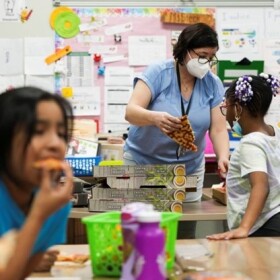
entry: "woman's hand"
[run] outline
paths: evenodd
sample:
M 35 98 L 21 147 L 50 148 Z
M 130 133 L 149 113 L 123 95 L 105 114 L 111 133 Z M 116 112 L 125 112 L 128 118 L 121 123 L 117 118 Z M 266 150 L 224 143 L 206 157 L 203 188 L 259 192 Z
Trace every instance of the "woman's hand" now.
M 218 169 L 220 172 L 221 173 L 226 174 L 228 170 L 229 162 L 229 158 L 219 158 L 218 161 Z
M 180 117 L 175 117 L 166 112 L 154 112 L 155 116 L 154 115 L 155 124 L 165 135 L 174 131 L 182 128 L 181 120 Z
M 46 272 L 50 271 L 50 270 L 57 258 L 57 256 L 59 253 L 59 251 L 55 250 L 49 250 L 44 253 L 43 257 L 40 262 L 36 267 L 34 271 L 35 272 Z
M 249 233 L 246 229 L 240 227 L 238 228 L 233 230 L 218 234 L 214 234 L 212 235 L 206 236 L 207 239 L 212 240 L 225 240 L 234 239 L 243 238 L 247 238 Z

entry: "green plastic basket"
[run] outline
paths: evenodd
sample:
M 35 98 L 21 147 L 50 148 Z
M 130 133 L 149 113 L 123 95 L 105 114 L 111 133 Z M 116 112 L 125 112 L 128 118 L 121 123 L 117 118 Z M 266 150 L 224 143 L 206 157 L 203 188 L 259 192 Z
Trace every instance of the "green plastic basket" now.
M 123 242 L 121 226 L 121 212 L 107 212 L 82 218 L 82 222 L 86 225 L 87 236 L 90 248 L 90 252 L 92 267 L 92 271 L 95 276 L 121 276 L 123 253 L 122 249 Z M 173 268 L 175 257 L 175 244 L 177 236 L 178 221 L 181 214 L 174 212 L 162 212 L 162 217 L 161 228 L 164 230 L 166 238 L 165 246 L 166 256 L 166 265 L 168 270 Z

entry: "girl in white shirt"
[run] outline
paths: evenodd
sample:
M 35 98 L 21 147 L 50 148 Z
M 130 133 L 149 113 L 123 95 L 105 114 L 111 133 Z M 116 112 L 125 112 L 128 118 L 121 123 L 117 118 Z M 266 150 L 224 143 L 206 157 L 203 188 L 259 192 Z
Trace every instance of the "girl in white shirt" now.
M 231 85 L 227 91 L 225 101 L 220 107 L 222 113 L 226 118 L 232 129 L 234 131 L 243 137 L 231 156 L 229 168 L 226 181 L 227 187 L 227 218 L 230 231 L 209 236 L 206 238 L 216 240 L 221 239 L 242 238 L 250 236 L 280 236 L 280 128 L 266 123 L 264 118 L 270 106 L 273 96 L 279 92 L 280 82 L 274 76 L 265 74 L 260 74 L 260 76 L 242 76 Z

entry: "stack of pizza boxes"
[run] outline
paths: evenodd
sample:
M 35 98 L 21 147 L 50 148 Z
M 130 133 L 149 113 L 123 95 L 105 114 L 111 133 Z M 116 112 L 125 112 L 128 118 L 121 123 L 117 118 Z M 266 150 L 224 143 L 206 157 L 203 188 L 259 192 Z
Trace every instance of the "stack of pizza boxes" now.
M 186 176 L 185 169 L 185 165 L 179 164 L 166 164 L 162 165 L 143 165 L 127 166 L 123 165 L 109 166 L 93 166 L 93 176 L 96 178 L 102 178 L 106 180 L 106 187 L 102 186 L 92 188 L 92 196 L 89 202 L 89 211 L 107 211 L 120 210 L 125 205 L 132 202 L 146 202 L 154 205 L 156 210 L 163 211 L 182 212 L 183 208 L 182 203 L 185 199 L 188 192 L 192 192 L 196 191 L 197 176 Z

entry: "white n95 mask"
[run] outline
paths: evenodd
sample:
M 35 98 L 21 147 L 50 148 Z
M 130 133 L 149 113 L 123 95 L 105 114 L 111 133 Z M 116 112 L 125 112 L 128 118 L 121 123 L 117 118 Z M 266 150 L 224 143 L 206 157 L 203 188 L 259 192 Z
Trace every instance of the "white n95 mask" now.
M 204 61 L 204 59 L 200 58 L 191 58 L 185 65 L 189 73 L 195 77 L 201 79 L 207 74 L 210 69 L 210 66 L 207 59 L 205 59 L 205 63 L 203 63 Z

